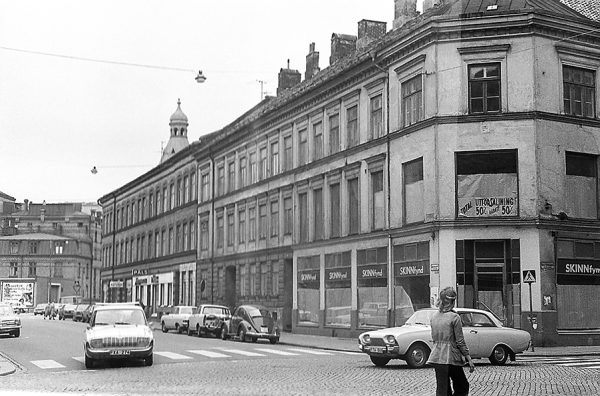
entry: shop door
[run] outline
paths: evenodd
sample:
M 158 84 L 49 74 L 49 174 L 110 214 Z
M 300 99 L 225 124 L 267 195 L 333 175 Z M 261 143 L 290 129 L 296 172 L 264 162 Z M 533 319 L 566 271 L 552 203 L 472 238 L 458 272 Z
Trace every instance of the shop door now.
M 504 249 L 504 241 L 486 241 L 482 242 L 476 241 L 475 246 L 475 272 L 474 276 L 475 302 L 475 307 L 493 312 L 496 316 L 504 322 L 506 322 L 507 308 L 507 298 L 504 292 L 506 288 L 506 281 Z

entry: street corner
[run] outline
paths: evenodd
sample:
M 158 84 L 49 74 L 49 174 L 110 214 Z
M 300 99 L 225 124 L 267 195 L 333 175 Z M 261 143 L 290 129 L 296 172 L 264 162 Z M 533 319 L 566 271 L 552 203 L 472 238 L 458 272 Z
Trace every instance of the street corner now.
M 9 361 L 5 356 L 0 353 L 0 376 L 4 376 L 15 373 L 16 369 L 16 365 Z

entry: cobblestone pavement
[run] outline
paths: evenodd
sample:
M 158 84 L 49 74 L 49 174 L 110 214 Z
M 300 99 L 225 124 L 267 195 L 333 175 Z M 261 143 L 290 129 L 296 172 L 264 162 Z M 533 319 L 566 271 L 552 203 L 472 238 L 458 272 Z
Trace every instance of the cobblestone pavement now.
M 70 394 L 166 395 L 182 394 L 255 395 L 387 395 L 393 394 L 427 396 L 434 394 L 435 382 L 433 369 L 412 370 L 402 363 L 393 363 L 383 368 L 378 368 L 362 355 L 352 354 L 339 354 L 327 359 L 304 358 L 300 359 L 285 359 L 217 361 L 155 365 L 151 367 L 111 367 L 95 370 L 79 370 L 44 373 L 35 373 L 21 370 L 0 380 L 0 395 L 19 395 L 24 391 L 44 394 L 55 392 Z M 475 372 L 467 375 L 471 385 L 471 394 L 479 396 L 506 395 L 600 395 L 600 370 L 558 366 L 524 362 L 501 367 L 479 364 Z

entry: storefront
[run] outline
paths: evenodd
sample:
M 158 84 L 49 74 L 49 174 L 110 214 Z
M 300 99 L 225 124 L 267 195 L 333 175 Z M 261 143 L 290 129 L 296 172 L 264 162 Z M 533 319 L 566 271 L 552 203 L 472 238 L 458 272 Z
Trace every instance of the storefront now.
M 152 275 L 139 275 L 133 277 L 133 286 L 136 291 L 132 293 L 133 297 L 131 301 L 143 303 L 150 313 L 157 312 L 157 308 L 173 305 L 173 287 L 174 273 L 171 272 Z

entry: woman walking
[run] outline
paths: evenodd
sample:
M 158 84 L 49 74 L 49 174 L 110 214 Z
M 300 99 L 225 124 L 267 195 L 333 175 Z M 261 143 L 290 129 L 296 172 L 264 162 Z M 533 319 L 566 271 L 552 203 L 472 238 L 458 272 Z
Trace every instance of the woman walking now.
M 433 341 L 433 347 L 428 362 L 435 368 L 437 387 L 436 396 L 466 396 L 469 392 L 469 383 L 463 370 L 465 358 L 469 365 L 471 374 L 475 369 L 464 338 L 460 316 L 453 310 L 457 294 L 453 287 L 446 287 L 440 292 L 437 304 L 439 311 L 435 313 L 431 319 L 431 329 Z

